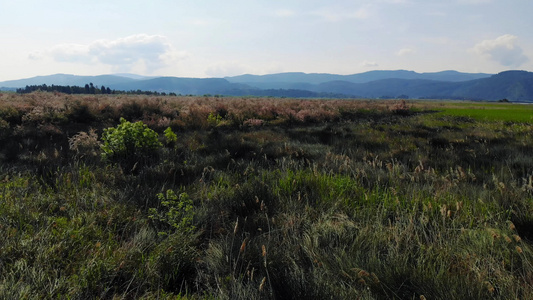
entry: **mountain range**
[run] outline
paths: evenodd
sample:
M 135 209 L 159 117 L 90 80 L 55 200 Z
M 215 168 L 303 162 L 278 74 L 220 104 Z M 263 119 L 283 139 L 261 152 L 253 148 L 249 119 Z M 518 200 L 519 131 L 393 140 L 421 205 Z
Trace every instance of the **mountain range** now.
M 446 71 L 430 73 L 418 73 L 413 71 L 398 70 L 394 71 L 373 71 L 349 75 L 343 75 L 320 73 L 300 73 L 296 72 L 261 75 L 244 75 L 220 78 L 149 77 L 132 74 L 122 74 L 91 76 L 60 74 L 0 82 L 0 87 L 5 90 L 23 88 L 27 85 L 69 85 L 83 86 L 89 83 L 99 86 L 104 86 L 117 90 L 137 90 L 199 95 L 212 94 L 241 96 L 246 95 L 257 96 L 300 97 L 326 97 L 347 98 L 351 97 L 372 98 L 421 98 L 487 100 L 491 101 L 505 99 L 512 101 L 533 102 L 533 73 L 525 71 L 507 71 L 496 74 L 474 73 L 463 73 L 455 71 Z

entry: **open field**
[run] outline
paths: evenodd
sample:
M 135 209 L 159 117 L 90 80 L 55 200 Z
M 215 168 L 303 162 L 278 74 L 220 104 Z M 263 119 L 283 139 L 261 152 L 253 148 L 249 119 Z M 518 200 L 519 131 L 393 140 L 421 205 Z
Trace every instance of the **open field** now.
M 533 122 L 533 105 L 529 104 L 501 103 L 483 103 L 461 102 L 439 102 L 431 104 L 427 103 L 426 108 L 431 107 L 439 111 L 441 115 L 446 115 L 468 117 L 478 120 L 520 122 Z
M 36 93 L 26 95 L 0 94 L 0 299 L 68 298 L 73 299 L 403 299 L 513 299 L 533 299 L 533 126 L 531 105 L 501 104 L 343 100 L 311 100 L 193 97 L 99 96 Z M 132 134 L 133 124 L 118 125 L 122 117 L 131 122 L 141 121 L 156 133 L 144 128 L 141 135 Z

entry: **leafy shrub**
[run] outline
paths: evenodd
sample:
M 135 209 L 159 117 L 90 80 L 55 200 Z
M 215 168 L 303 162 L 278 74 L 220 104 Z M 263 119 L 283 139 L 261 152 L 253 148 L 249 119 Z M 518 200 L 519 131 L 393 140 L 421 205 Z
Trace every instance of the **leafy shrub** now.
M 136 161 L 143 158 L 147 158 L 154 154 L 157 149 L 162 146 L 158 139 L 158 134 L 141 122 L 132 123 L 121 117 L 120 124 L 115 128 L 105 128 L 101 138 L 103 143 L 101 147 L 104 160 L 113 161 L 122 161 L 127 160 L 132 161 Z
M 207 122 L 210 127 L 214 127 L 218 125 L 219 125 L 222 120 L 222 118 L 220 115 L 216 114 L 210 113 L 207 118 Z
M 168 128 L 164 131 L 165 139 L 165 141 L 167 145 L 167 146 L 172 147 L 177 141 L 177 136 L 172 130 L 170 127 L 166 127 Z
M 164 212 L 160 212 L 153 208 L 150 209 L 150 217 L 163 223 L 180 232 L 185 233 L 193 232 L 195 228 L 192 224 L 194 214 L 192 202 L 187 193 L 182 193 L 178 196 L 173 190 L 167 190 L 165 194 L 159 193 L 157 196 L 162 205 L 168 211 Z M 166 232 L 160 232 L 160 234 L 166 235 Z

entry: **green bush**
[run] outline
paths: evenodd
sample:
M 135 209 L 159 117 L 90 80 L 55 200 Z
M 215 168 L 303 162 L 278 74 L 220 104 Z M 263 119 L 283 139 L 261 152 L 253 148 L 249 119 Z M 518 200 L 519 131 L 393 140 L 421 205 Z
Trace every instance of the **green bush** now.
M 170 147 L 174 146 L 177 141 L 177 136 L 172 130 L 170 127 L 166 127 L 168 128 L 164 131 L 165 139 L 165 141 L 168 147 Z
M 215 115 L 212 113 L 211 113 L 208 115 L 207 122 L 210 127 L 215 127 L 220 124 L 221 120 L 222 122 L 222 118 L 221 116 L 217 114 Z
M 126 160 L 129 161 L 136 161 L 148 158 L 154 155 L 156 150 L 162 146 L 158 138 L 158 134 L 140 121 L 138 122 L 132 123 L 121 117 L 120 124 L 115 128 L 105 128 L 101 138 L 103 143 L 101 147 L 103 152 L 101 157 L 105 160 L 121 162 Z
M 157 196 L 161 204 L 168 211 L 164 212 L 159 212 L 154 208 L 150 209 L 150 216 L 151 218 L 171 227 L 174 230 L 186 233 L 192 232 L 196 229 L 192 224 L 194 216 L 194 213 L 192 201 L 187 193 L 182 193 L 178 195 L 172 190 L 167 190 L 165 194 L 159 193 Z M 160 232 L 164 236 L 167 232 Z

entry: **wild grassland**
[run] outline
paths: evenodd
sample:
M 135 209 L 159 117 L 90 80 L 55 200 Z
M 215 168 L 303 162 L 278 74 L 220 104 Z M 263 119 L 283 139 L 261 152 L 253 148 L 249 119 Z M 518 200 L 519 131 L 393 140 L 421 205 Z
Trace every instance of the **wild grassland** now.
M 323 100 L 262 99 L 186 97 L 67 96 L 61 94 L 37 93 L 26 95 L 0 94 L 0 299 L 37 299 L 42 298 L 103 299 L 420 299 L 531 299 L 533 295 L 533 126 L 530 121 L 467 117 L 435 112 L 440 104 Z M 157 132 L 163 146 L 141 157 L 131 155 L 129 160 L 102 160 L 100 143 L 103 129 L 117 126 L 121 117 L 133 122 L 141 121 Z M 172 140 L 168 127 L 178 136 Z

